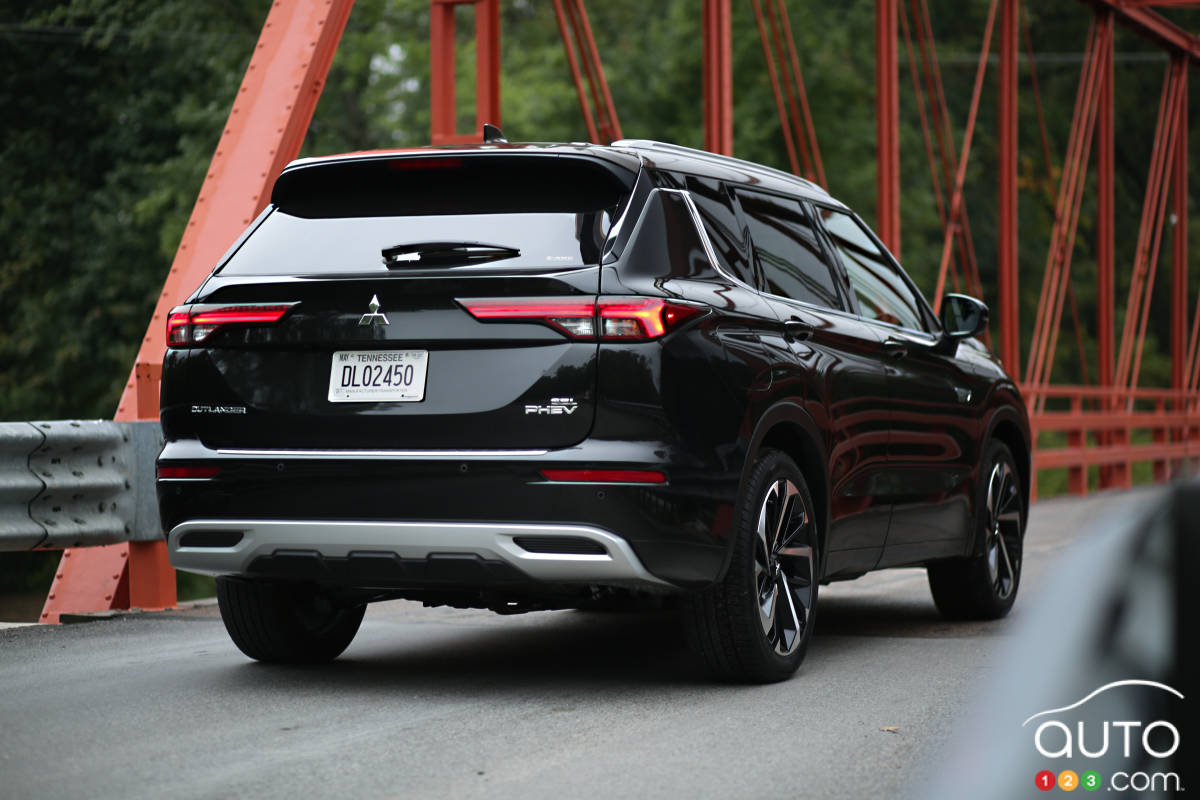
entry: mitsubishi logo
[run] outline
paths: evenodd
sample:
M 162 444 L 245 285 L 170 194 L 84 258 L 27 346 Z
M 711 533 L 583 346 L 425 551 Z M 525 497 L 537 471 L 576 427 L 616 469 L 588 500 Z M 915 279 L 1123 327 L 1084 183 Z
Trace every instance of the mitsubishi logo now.
M 380 305 L 377 295 L 373 295 L 369 303 L 369 313 L 363 315 L 359 321 L 359 326 L 384 325 L 390 325 L 387 316 L 379 311 Z

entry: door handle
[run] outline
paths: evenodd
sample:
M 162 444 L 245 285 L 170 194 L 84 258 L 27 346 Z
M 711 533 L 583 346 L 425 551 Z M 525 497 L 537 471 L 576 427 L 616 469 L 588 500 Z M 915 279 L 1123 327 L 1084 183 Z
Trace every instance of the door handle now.
M 795 318 L 783 322 L 784 334 L 785 339 L 789 341 L 803 340 L 811 337 L 814 331 L 814 326 L 808 323 Z
M 902 340 L 890 337 L 883 343 L 884 353 L 893 358 L 900 358 L 905 357 L 908 353 L 908 344 Z

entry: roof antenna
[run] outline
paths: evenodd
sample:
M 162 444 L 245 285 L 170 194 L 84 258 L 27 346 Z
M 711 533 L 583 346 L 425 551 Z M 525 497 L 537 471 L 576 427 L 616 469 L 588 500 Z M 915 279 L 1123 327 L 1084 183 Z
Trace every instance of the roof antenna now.
M 508 141 L 499 127 L 492 125 L 488 123 L 484 123 L 483 128 L 483 142 L 488 144 L 495 143 L 508 143 Z

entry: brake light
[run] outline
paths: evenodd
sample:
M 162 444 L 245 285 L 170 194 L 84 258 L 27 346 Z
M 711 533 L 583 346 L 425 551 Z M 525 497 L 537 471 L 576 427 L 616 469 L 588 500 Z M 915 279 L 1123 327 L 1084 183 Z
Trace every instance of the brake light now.
M 548 480 L 559 482 L 585 482 L 661 484 L 666 482 L 666 477 L 662 472 L 646 470 L 582 469 L 548 469 L 541 471 L 541 475 Z
M 459 157 L 444 157 L 442 158 L 410 158 L 392 159 L 387 162 L 390 169 L 399 171 L 408 170 L 451 169 L 459 168 L 463 160 Z
M 168 347 L 184 347 L 202 343 L 220 328 L 231 325 L 256 325 L 278 323 L 297 303 L 280 304 L 210 305 L 193 305 L 176 307 L 169 312 L 166 327 L 166 339 Z
M 532 321 L 549 325 L 576 339 L 594 339 L 598 333 L 601 340 L 636 340 L 660 337 L 687 319 L 703 312 L 701 307 L 655 298 L 601 297 L 594 301 L 582 298 L 544 299 L 463 299 L 457 300 L 467 311 L 479 320 Z
M 156 473 L 158 479 L 206 479 L 214 477 L 219 473 L 220 468 L 213 466 L 158 466 Z

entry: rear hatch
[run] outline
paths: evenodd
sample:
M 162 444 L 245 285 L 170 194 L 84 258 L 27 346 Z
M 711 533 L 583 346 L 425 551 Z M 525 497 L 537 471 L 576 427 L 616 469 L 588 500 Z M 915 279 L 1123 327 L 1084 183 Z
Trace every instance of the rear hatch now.
M 186 397 L 191 431 L 210 447 L 245 449 L 536 449 L 569 446 L 587 437 L 594 417 L 598 344 L 593 337 L 574 337 L 578 320 L 590 315 L 598 287 L 600 254 L 613 223 L 627 201 L 636 173 L 611 163 L 579 156 L 492 153 L 412 156 L 311 164 L 286 171 L 276 184 L 271 208 L 187 307 L 177 310 L 177 347 L 164 379 L 186 374 L 186 390 L 163 396 Z

